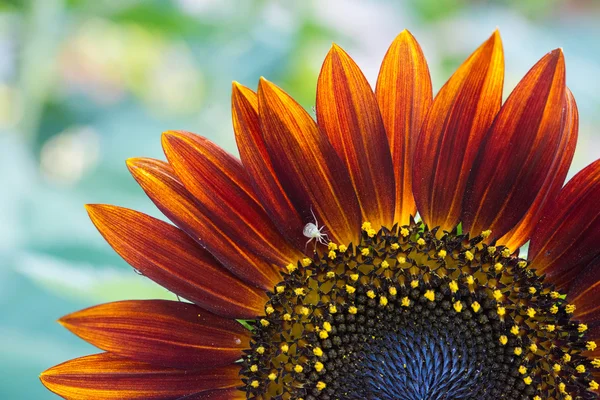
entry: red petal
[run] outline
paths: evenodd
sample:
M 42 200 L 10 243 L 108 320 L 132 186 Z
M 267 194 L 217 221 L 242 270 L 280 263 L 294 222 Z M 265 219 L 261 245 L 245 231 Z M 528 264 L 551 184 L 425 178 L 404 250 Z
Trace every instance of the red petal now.
M 132 174 L 147 194 L 162 212 L 178 226 L 204 247 L 228 269 L 245 281 L 256 285 L 266 290 L 272 289 L 281 279 L 281 274 L 260 256 L 249 251 L 244 245 L 244 241 L 238 240 L 227 233 L 221 225 L 211 219 L 209 214 L 203 212 L 175 174 L 171 166 L 161 161 L 146 159 L 135 159 L 128 162 Z
M 233 388 L 242 384 L 239 377 L 240 366 L 230 365 L 218 368 L 198 370 L 184 370 L 159 367 L 137 361 L 124 359 L 109 353 L 102 353 L 71 360 L 51 368 L 41 374 L 40 379 L 47 388 L 58 395 L 70 400 L 87 400 L 94 399 L 117 400 L 166 400 L 175 399 L 194 393 L 202 392 L 207 393 L 216 393 L 217 388 L 227 392 Z M 214 399 L 226 399 L 228 397 L 214 397 Z
M 465 197 L 463 222 L 467 231 L 477 233 L 488 229 L 492 231 L 491 239 L 501 237 L 513 228 L 525 215 L 534 202 L 536 196 L 542 189 L 556 158 L 558 148 L 561 138 L 561 127 L 566 107 L 565 88 L 565 68 L 563 54 L 559 49 L 542 58 L 521 81 L 508 98 L 483 143 L 475 161 Z
M 328 137 L 335 150 L 348 169 L 360 206 L 363 220 L 370 221 L 376 229 L 381 226 L 392 227 L 395 209 L 395 179 L 391 155 L 384 127 L 375 96 L 368 82 L 357 65 L 341 48 L 334 44 L 324 61 L 318 81 L 316 104 L 317 121 L 322 130 Z
M 300 215 L 279 181 L 263 136 L 258 115 L 258 100 L 256 94 L 251 90 L 234 82 L 232 96 L 232 108 L 233 124 L 241 160 L 252 182 L 255 193 L 277 228 L 287 238 L 298 248 L 303 248 L 307 239 L 302 234 L 304 224 Z
M 258 90 L 261 125 L 266 143 L 271 155 L 274 168 L 282 185 L 294 203 L 297 210 L 301 210 L 304 222 L 314 222 L 311 213 L 311 207 L 317 217 L 319 225 L 324 225 L 330 238 L 339 243 L 358 242 L 361 224 L 360 209 L 346 168 L 325 136 L 321 133 L 313 120 L 300 105 L 278 87 L 262 78 Z
M 529 251 L 532 267 L 537 269 L 540 273 L 547 274 L 548 279 L 560 288 L 568 288 L 570 284 L 584 267 L 588 265 L 600 252 L 600 208 L 597 203 L 600 198 L 600 161 L 599 159 L 581 171 L 564 187 L 555 202 L 547 207 L 544 216 L 536 227 L 532 237 Z
M 483 137 L 501 106 L 504 69 L 503 50 L 499 34 L 497 31 L 468 58 L 438 93 L 424 122 L 415 150 L 413 170 L 413 191 L 419 212 L 426 224 L 431 227 L 440 226 L 445 230 L 451 230 L 459 223 L 464 192 L 473 163 Z
M 177 400 L 243 400 L 247 399 L 246 393 L 238 389 L 219 389 L 221 390 L 216 390 L 198 393 L 183 397 Z
M 264 313 L 264 305 L 267 299 L 266 294 L 261 290 L 245 283 L 230 273 L 207 252 L 182 231 L 164 222 L 133 210 L 107 205 L 88 205 L 87 209 L 91 219 L 100 232 L 115 251 L 137 270 L 162 286 L 210 311 L 226 317 L 235 318 L 253 318 Z M 139 174 L 143 174 L 146 167 L 143 160 L 129 160 L 129 166 Z
M 256 198 L 245 171 L 239 161 L 208 140 L 188 132 L 170 131 L 163 134 L 163 147 L 168 160 L 186 188 L 195 198 L 201 211 L 227 234 L 241 246 L 262 257 L 271 263 L 282 267 L 301 258 L 302 254 L 283 239 Z
M 60 323 L 76 335 L 103 350 L 111 352 L 120 356 L 157 365 L 179 368 L 210 368 L 230 364 L 242 357 L 242 352 L 249 347 L 249 331 L 236 321 L 219 317 L 192 304 L 174 301 L 156 300 L 138 300 L 107 303 L 73 313 L 61 318 Z
M 574 97 L 571 92 L 567 88 L 567 110 L 565 114 L 565 118 L 562 123 L 560 144 L 555 159 L 542 188 L 537 195 L 533 204 L 527 213 L 515 228 L 498 240 L 498 244 L 507 246 L 512 249 L 517 249 L 527 242 L 530 238 L 536 225 L 541 218 L 544 212 L 544 206 L 556 199 L 563 185 L 573 158 L 578 135 L 578 112 Z
M 395 175 L 396 201 L 394 222 L 404 225 L 409 223 L 411 215 L 416 215 L 417 209 L 413 195 L 412 182 L 412 165 L 415 147 L 421 127 L 432 101 L 432 86 L 428 66 L 419 44 L 411 34 L 405 29 L 394 41 L 387 52 L 382 63 L 376 87 L 376 94 L 384 125 L 386 130 L 393 161 Z
M 576 305 L 575 317 L 580 320 L 588 324 L 596 323 L 600 322 L 600 255 L 597 255 L 575 278 L 568 292 L 567 301 Z

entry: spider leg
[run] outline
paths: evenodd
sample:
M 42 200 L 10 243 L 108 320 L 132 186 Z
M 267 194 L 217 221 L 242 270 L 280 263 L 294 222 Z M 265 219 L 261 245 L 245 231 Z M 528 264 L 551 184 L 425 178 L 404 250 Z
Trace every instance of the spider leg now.
M 327 243 L 326 239 L 328 239 L 327 235 L 325 234 L 323 234 L 318 237 L 318 242 L 323 245 L 327 245 Z
M 319 228 L 317 219 L 316 218 L 316 217 L 312 208 L 312 207 L 311 205 L 310 210 L 312 215 L 315 222 L 316 229 L 317 228 L 320 232 L 320 229 L 323 229 L 321 228 Z
M 305 245 L 305 249 L 304 250 L 306 251 L 308 245 L 314 238 L 315 240 L 315 237 L 311 237 L 306 243 Z

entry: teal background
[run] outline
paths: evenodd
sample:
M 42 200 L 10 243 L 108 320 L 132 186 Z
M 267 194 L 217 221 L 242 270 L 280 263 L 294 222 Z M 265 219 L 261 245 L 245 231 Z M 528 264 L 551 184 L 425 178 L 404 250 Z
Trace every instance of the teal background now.
M 571 175 L 600 156 L 600 1 L 518 0 L 492 1 L 442 0 L 372 1 L 345 0 L 271 1 L 195 0 L 161 1 L 111 0 L 0 1 L 0 399 L 55 399 L 36 378 L 41 371 L 65 360 L 94 352 L 94 348 L 77 339 L 55 322 L 60 316 L 97 303 L 121 299 L 176 297 L 134 273 L 104 242 L 88 220 L 83 203 L 112 203 L 159 215 L 129 175 L 123 160 L 135 156 L 161 157 L 160 132 L 169 129 L 187 129 L 208 137 L 231 152 L 236 153 L 230 119 L 231 80 L 254 87 L 261 75 L 279 84 L 309 109 L 314 105 L 316 80 L 322 60 L 333 41 L 348 50 L 374 84 L 383 55 L 395 36 L 407 27 L 420 42 L 430 64 L 435 89 L 439 88 L 462 60 L 499 26 L 506 54 L 506 94 L 541 56 L 559 46 L 566 54 L 568 82 L 580 106 L 580 139 Z

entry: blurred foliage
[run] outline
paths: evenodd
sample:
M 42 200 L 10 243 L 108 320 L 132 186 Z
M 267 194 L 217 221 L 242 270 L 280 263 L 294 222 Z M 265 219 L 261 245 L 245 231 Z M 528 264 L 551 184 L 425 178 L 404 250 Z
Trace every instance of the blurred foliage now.
M 600 119 L 599 74 L 600 35 L 597 1 L 519 0 L 472 1 L 464 0 L 311 0 L 307 1 L 275 0 L 0 0 L 0 180 L 3 190 L 0 199 L 0 331 L 0 359 L 5 371 L 0 386 L 1 399 L 54 399 L 36 380 L 39 372 L 61 361 L 96 351 L 54 323 L 61 315 L 101 302 L 132 298 L 176 298 L 172 294 L 137 274 L 118 257 L 94 229 L 83 208 L 84 203 L 114 203 L 161 217 L 127 173 L 123 160 L 134 155 L 162 158 L 159 133 L 170 128 L 199 132 L 235 154 L 236 150 L 231 128 L 229 95 L 232 79 L 254 88 L 262 74 L 288 91 L 309 110 L 314 106 L 316 81 L 320 65 L 332 42 L 342 45 L 355 57 L 373 84 L 387 44 L 404 28 L 409 28 L 419 40 L 430 62 L 434 86 L 438 88 L 454 69 L 497 26 L 501 26 L 507 52 L 507 87 L 511 87 L 533 62 L 553 47 L 564 46 L 569 65 L 568 83 L 578 99 L 582 124 L 576 170 L 599 156 L 598 137 L 590 127 Z

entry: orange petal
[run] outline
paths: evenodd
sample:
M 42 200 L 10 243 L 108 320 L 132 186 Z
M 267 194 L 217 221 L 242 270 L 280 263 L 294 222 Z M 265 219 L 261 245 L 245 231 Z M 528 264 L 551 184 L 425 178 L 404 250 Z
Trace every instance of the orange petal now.
M 302 257 L 302 253 L 289 244 L 279 233 L 258 201 L 250 184 L 246 173 L 241 163 L 223 150 L 207 139 L 188 132 L 178 131 L 170 131 L 163 134 L 163 147 L 169 162 L 186 188 L 195 198 L 201 211 L 233 239 L 237 241 L 250 251 L 261 256 L 271 263 L 282 267 L 297 260 Z
M 232 115 L 234 131 L 241 160 L 252 182 L 256 195 L 279 231 L 298 248 L 303 248 L 307 239 L 302 233 L 304 225 L 302 219 L 291 200 L 280 183 L 275 170 L 261 130 L 258 114 L 258 100 L 256 94 L 251 90 L 234 82 L 232 94 Z
M 69 400 L 86 400 L 93 399 L 116 400 L 161 400 L 174 399 L 194 393 L 214 393 L 218 389 L 227 389 L 242 385 L 239 376 L 240 366 L 232 365 L 212 369 L 192 370 L 187 370 L 159 367 L 137 361 L 124 359 L 113 354 L 107 353 L 101 353 L 71 360 L 51 368 L 41 374 L 40 379 L 47 388 L 58 395 Z M 225 399 L 226 397 L 215 397 L 214 399 Z
M 334 44 L 324 62 L 318 79 L 316 103 L 317 121 L 322 130 L 328 137 L 335 150 L 348 169 L 360 206 L 363 220 L 371 222 L 375 228 L 382 226 L 392 227 L 395 209 L 395 179 L 391 155 L 384 127 L 375 96 L 368 82 L 357 65 L 341 48 Z
M 346 168 L 327 139 L 319 130 L 316 124 L 304 109 L 288 95 L 275 85 L 261 78 L 258 93 L 261 125 L 267 146 L 270 152 L 274 168 L 282 185 L 302 215 L 304 223 L 314 222 L 311 213 L 311 208 L 316 215 L 319 225 L 324 225 L 330 239 L 345 244 L 358 242 L 361 224 L 360 209 Z
M 147 159 L 132 159 L 128 161 L 128 166 L 134 177 L 150 198 L 168 218 L 204 247 L 228 269 L 243 280 L 258 286 L 266 290 L 272 289 L 281 279 L 281 274 L 261 257 L 249 251 L 245 245 L 245 241 L 230 236 L 223 226 L 210 218 L 209 214 L 200 209 L 195 200 L 179 180 L 171 166 L 162 161 Z
M 133 300 L 108 303 L 81 310 L 61 318 L 59 322 L 73 333 L 97 347 L 124 357 L 157 365 L 178 368 L 208 368 L 230 364 L 238 360 L 249 345 L 249 331 L 236 321 L 217 316 L 189 303 L 161 300 Z
M 403 225 L 409 224 L 411 215 L 416 215 L 417 209 L 413 195 L 412 182 L 412 165 L 415 147 L 421 127 L 432 101 L 432 86 L 428 66 L 419 44 L 409 32 L 405 29 L 394 41 L 387 52 L 382 63 L 376 87 L 376 94 L 391 151 L 395 173 L 396 201 L 394 221 Z
M 501 106 L 504 71 L 504 60 L 501 39 L 498 30 L 467 59 L 442 88 L 435 98 L 424 123 L 416 146 L 413 167 L 413 191 L 419 212 L 425 223 L 432 227 L 439 226 L 445 230 L 451 230 L 459 223 L 464 192 L 472 166 L 484 135 L 488 129 Z
M 233 318 L 253 318 L 264 313 L 264 304 L 268 298 L 262 290 L 243 282 L 229 272 L 185 233 L 169 224 L 139 212 L 110 205 L 88 205 L 87 209 L 91 219 L 100 232 L 115 251 L 137 270 L 160 285 L 206 309 L 222 316 Z M 143 173 L 142 160 L 130 161 L 130 168 L 138 168 L 135 173 Z
M 562 123 L 566 106 L 564 57 L 560 50 L 556 50 L 543 57 L 525 76 L 510 95 L 485 139 L 474 163 L 464 202 L 464 229 L 477 234 L 484 230 L 492 230 L 490 240 L 501 237 L 513 228 L 525 215 L 534 202 L 536 196 L 542 189 L 556 158 L 561 136 Z
M 533 204 L 522 219 L 517 226 L 498 240 L 498 245 L 504 245 L 511 249 L 516 250 L 529 240 L 533 231 L 543 214 L 545 205 L 553 201 L 558 195 L 563 185 L 573 158 L 578 135 L 578 112 L 575 100 L 571 92 L 567 88 L 567 109 L 562 124 L 559 148 L 554 161 L 542 188 L 537 195 Z
M 568 291 L 567 297 L 567 301 L 576 306 L 575 315 L 576 318 L 587 324 L 598 324 L 600 321 L 600 253 L 592 261 L 588 262 L 587 266 L 583 268 L 575 277 L 571 286 Z
M 562 289 L 568 288 L 581 270 L 600 254 L 600 208 L 597 203 L 600 198 L 600 160 L 597 160 L 574 176 L 562 190 L 555 201 L 546 208 L 544 216 L 536 227 L 531 240 L 529 251 L 532 267 L 537 269 L 540 273 L 548 275 L 546 279 L 555 284 Z

